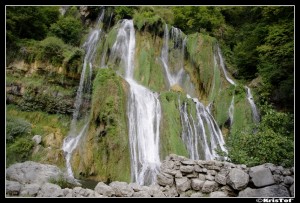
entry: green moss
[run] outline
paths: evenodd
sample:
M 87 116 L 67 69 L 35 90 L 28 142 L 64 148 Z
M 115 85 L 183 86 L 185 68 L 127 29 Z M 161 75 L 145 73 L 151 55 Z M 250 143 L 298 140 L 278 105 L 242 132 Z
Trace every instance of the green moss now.
M 134 78 L 138 81 L 143 85 L 149 88 L 154 91 L 161 91 L 165 90 L 165 82 L 163 68 L 161 63 L 159 59 L 162 45 L 162 39 L 156 36 L 152 36 L 149 32 L 136 32 L 136 36 L 135 63 Z
M 82 145 L 78 148 L 74 154 L 72 164 L 75 176 L 78 177 L 92 177 L 97 180 L 108 182 L 115 180 L 130 182 L 130 156 L 128 132 L 126 117 L 126 92 L 127 90 L 124 81 L 111 69 L 98 69 L 98 72 L 94 81 L 92 101 L 90 126 L 84 141 Z
M 160 94 L 160 98 L 162 110 L 162 115 L 160 141 L 160 156 L 162 160 L 168 155 L 172 153 L 188 157 L 188 153 L 184 144 L 181 138 L 182 129 L 181 126 L 180 114 L 178 100 L 179 96 L 183 101 L 184 96 L 174 92 L 163 92 Z

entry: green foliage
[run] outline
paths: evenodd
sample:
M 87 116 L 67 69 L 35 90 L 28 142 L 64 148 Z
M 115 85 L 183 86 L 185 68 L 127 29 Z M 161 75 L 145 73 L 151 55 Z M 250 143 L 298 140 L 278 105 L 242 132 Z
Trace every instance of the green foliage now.
M 114 15 L 115 22 L 116 22 L 122 19 L 132 19 L 134 12 L 135 9 L 137 9 L 136 7 L 124 6 L 116 6 L 114 9 L 115 17 Z
M 6 119 L 6 141 L 12 141 L 17 138 L 16 137 L 29 134 L 31 131 L 31 124 L 27 121 L 21 118 L 16 118 L 9 116 L 7 116 Z
M 160 137 L 160 156 L 163 160 L 168 154 L 174 153 L 179 155 L 188 156 L 188 152 L 181 137 L 181 133 L 182 133 L 180 116 L 178 98 L 179 98 L 183 101 L 184 96 L 174 92 L 162 92 L 160 95 L 160 99 L 162 110 L 161 132 Z
M 226 143 L 228 150 L 228 154 L 231 161 L 235 163 L 243 163 L 252 166 L 261 164 L 266 163 L 273 163 L 278 165 L 282 165 L 288 167 L 293 166 L 294 162 L 294 153 L 293 126 L 294 122 L 293 120 L 293 116 L 288 113 L 276 112 L 270 105 L 266 105 L 262 107 L 263 115 L 260 124 L 256 127 L 252 133 L 247 132 L 243 131 L 237 131 L 231 134 L 227 140 Z
M 60 176 L 59 178 L 51 178 L 50 177 L 49 182 L 57 185 L 61 187 L 62 189 L 67 188 L 74 189 L 72 188 L 76 187 L 76 185 L 69 183 L 64 177 Z
M 26 160 L 27 160 L 31 153 L 31 151 L 34 145 L 34 143 L 31 139 L 26 137 L 27 136 L 23 136 L 16 138 L 16 140 L 12 143 L 6 144 L 6 162 L 7 166 L 8 166 L 16 162 L 22 162 Z
M 39 43 L 40 50 L 39 51 L 36 57 L 37 60 L 45 61 L 49 61 L 51 64 L 56 65 L 62 64 L 64 57 L 63 53 L 64 51 L 65 46 L 64 42 L 60 39 L 56 37 L 48 37 Z
M 141 7 L 140 9 L 135 11 L 133 18 L 135 25 L 138 29 L 139 31 L 143 30 L 147 30 L 148 31 L 153 32 L 156 34 L 163 35 L 163 29 L 165 22 L 155 11 L 152 7 Z
M 71 16 L 65 16 L 67 17 L 62 17 L 55 23 L 51 25 L 50 30 L 50 34 L 51 34 L 60 38 L 64 40 L 65 43 L 73 45 L 79 45 L 80 39 L 81 39 L 81 35 L 83 30 L 83 26 L 80 20 L 81 19 L 77 19 Z

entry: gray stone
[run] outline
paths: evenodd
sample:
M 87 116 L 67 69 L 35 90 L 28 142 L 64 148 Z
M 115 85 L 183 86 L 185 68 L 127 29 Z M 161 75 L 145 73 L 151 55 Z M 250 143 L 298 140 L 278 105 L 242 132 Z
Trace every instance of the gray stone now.
M 194 171 L 197 172 L 202 172 L 202 169 L 199 165 L 195 165 L 194 167 Z
M 70 192 L 72 194 L 72 189 L 68 188 L 63 188 L 65 189 L 62 189 L 64 197 L 65 196 L 67 196 Z M 72 196 L 73 195 L 71 195 L 71 196 Z
M 178 195 L 178 193 L 175 186 L 169 187 L 170 186 L 166 186 L 166 190 L 164 191 L 163 192 L 166 197 L 177 197 Z
M 205 181 L 206 180 L 205 175 L 201 174 L 199 174 L 198 178 L 203 181 Z
M 31 161 L 27 161 L 23 163 L 17 163 L 10 166 L 6 171 L 6 175 L 8 179 L 17 181 L 18 182 L 23 184 L 36 183 L 41 185 L 44 183 L 49 181 L 50 179 L 57 180 L 63 177 L 64 177 L 64 175 L 60 169 L 57 166 L 45 164 L 42 164 Z
M 218 173 L 214 170 L 207 170 L 207 174 L 214 176 Z
M 222 169 L 218 166 L 214 165 L 210 165 L 206 167 L 208 170 L 212 170 L 217 171 L 217 172 L 221 170 Z
M 36 184 L 32 183 L 34 184 L 28 184 L 24 185 L 21 189 L 20 196 L 29 196 L 33 197 L 37 196 L 38 193 L 40 189 L 40 185 Z
M 220 190 L 227 194 L 227 196 L 231 197 L 235 197 L 238 195 L 236 193 L 230 186 L 226 185 L 220 188 Z
M 275 175 L 274 173 L 273 178 L 277 185 L 278 184 L 279 184 L 284 181 L 284 180 L 283 176 L 276 174 Z
M 64 196 L 63 191 L 60 186 L 50 183 L 46 183 L 44 184 L 43 184 L 37 195 L 37 197 L 62 197 Z
M 227 194 L 221 191 L 217 191 L 210 193 L 210 197 L 227 197 Z
M 137 183 L 129 183 L 129 186 L 135 191 L 133 192 L 137 192 L 142 191 L 142 187 Z
M 284 169 L 282 172 L 283 175 L 286 176 L 291 176 L 292 175 L 292 171 L 291 173 L 290 169 Z
M 151 195 L 146 191 L 137 191 L 139 192 L 134 192 L 133 195 L 133 197 L 151 197 Z
M 159 185 L 152 185 L 150 186 L 149 187 L 148 193 L 152 196 L 155 197 L 165 197 L 165 195 L 161 190 Z
M 210 181 L 214 181 L 215 179 L 215 177 L 210 174 L 209 174 L 205 176 L 205 179 Z
M 202 173 L 207 173 L 207 169 L 205 168 L 203 168 L 202 171 Z
M 249 187 L 242 191 L 240 191 L 238 197 L 289 197 L 289 193 L 287 189 L 283 186 L 279 185 L 271 185 L 273 186 L 269 186 L 262 188 L 257 189 L 253 189 L 249 188 Z
M 291 197 L 294 197 L 294 182 L 290 187 L 289 189 L 291 194 Z
M 291 177 L 291 176 L 288 176 L 284 177 L 284 184 L 285 184 L 289 186 L 293 184 L 294 182 L 294 178 Z
M 203 193 L 199 192 L 195 192 L 197 193 L 193 193 L 190 197 L 204 197 Z
M 157 176 L 157 183 L 162 186 L 166 186 L 167 185 L 172 186 L 174 182 L 174 180 L 173 176 L 170 175 L 165 173 L 159 173 Z
M 212 181 L 205 181 L 205 182 L 202 188 L 202 192 L 205 193 L 210 193 L 217 190 L 218 186 L 218 184 L 216 182 Z
M 220 173 L 218 173 L 215 177 L 215 181 L 220 184 L 222 185 L 226 185 L 227 178 L 226 174 Z
M 172 161 L 164 160 L 161 165 L 161 169 L 165 168 L 166 169 L 173 169 L 174 167 L 174 162 Z
M 290 170 L 293 175 L 294 173 L 294 167 L 291 167 Z
M 19 182 L 6 180 L 6 194 L 7 194 L 12 196 L 19 195 L 21 188 L 21 184 Z
M 72 197 L 83 197 L 85 192 L 83 188 L 79 187 L 75 187 L 74 189 L 73 187 L 72 193 Z
M 271 172 L 275 171 L 276 170 L 276 166 L 272 163 L 267 163 L 263 164 L 265 166 L 263 167 L 269 168 Z
M 195 165 L 195 164 L 194 160 L 187 160 L 186 161 L 182 161 L 180 162 L 184 165 Z
M 125 182 L 114 181 L 109 184 L 109 186 L 113 188 L 115 192 L 115 195 L 118 197 L 130 197 L 132 196 L 134 192 L 132 188 Z
M 115 196 L 115 192 L 112 187 L 109 186 L 102 182 L 99 182 L 96 186 L 94 190 L 96 190 L 94 191 L 101 195 L 108 196 L 108 197 Z
M 270 169 L 263 167 L 258 167 L 260 168 L 256 168 L 253 172 L 252 168 L 250 169 L 251 173 L 249 171 L 250 177 L 252 177 L 253 184 L 257 187 L 262 187 L 270 185 L 275 184 L 275 182 L 271 172 Z
M 193 173 L 187 174 L 186 177 L 189 178 L 198 178 L 198 173 L 194 172 Z
M 94 192 L 94 197 L 99 198 L 103 197 L 105 196 L 98 193 L 99 192 Z
M 180 171 L 184 173 L 192 173 L 194 170 L 194 166 L 188 165 L 181 165 L 180 167 Z
M 87 197 L 95 197 L 95 192 L 92 190 L 87 188 L 86 190 L 85 188 L 85 192 L 84 196 Z
M 177 171 L 175 175 L 175 178 L 179 178 L 183 177 L 181 172 L 179 171 Z
M 191 179 L 191 185 L 192 189 L 197 191 L 201 190 L 203 186 L 205 181 L 198 179 Z
M 165 168 L 160 170 L 162 171 L 161 172 L 174 176 L 176 175 L 177 171 L 178 170 L 173 170 Z
M 247 185 L 249 181 L 249 175 L 240 169 L 234 168 L 229 172 L 227 179 L 227 183 L 235 189 L 237 190 L 241 190 L 247 187 Z
M 32 139 L 35 143 L 35 145 L 39 145 L 41 143 L 42 139 L 43 138 L 39 135 L 36 135 L 32 137 Z
M 184 178 L 177 178 L 175 179 L 176 185 L 176 186 L 178 193 L 184 192 L 191 188 L 191 181 L 186 177 L 182 177 Z

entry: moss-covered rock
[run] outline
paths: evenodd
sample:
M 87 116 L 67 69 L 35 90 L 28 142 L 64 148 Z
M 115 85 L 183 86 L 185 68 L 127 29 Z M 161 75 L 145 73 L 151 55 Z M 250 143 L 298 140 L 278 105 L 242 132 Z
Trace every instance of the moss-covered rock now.
M 80 178 L 90 176 L 89 178 L 94 178 L 95 180 L 109 182 L 114 180 L 130 182 L 130 154 L 126 111 L 127 101 L 126 102 L 128 86 L 126 82 L 111 69 L 99 69 L 93 85 L 93 89 L 91 113 L 90 127 L 80 146 L 74 152 L 72 160 L 72 165 L 75 176 Z

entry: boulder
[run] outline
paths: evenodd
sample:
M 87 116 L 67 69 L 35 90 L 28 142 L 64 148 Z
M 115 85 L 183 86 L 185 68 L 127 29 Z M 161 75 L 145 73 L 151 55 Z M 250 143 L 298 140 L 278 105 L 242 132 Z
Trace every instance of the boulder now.
M 284 176 L 284 184 L 285 184 L 289 186 L 293 184 L 294 182 L 294 178 L 290 176 L 286 176 L 285 178 Z
M 191 188 L 191 181 L 186 177 L 182 177 L 184 178 L 177 178 L 175 179 L 176 185 L 176 186 L 178 193 L 184 192 Z
M 191 179 L 191 185 L 192 189 L 197 191 L 201 191 L 201 190 L 203 186 L 205 181 L 198 179 Z
M 205 193 L 210 193 L 217 190 L 218 186 L 218 184 L 214 181 L 205 181 L 205 182 L 202 188 L 202 192 Z
M 96 186 L 94 190 L 99 194 L 102 195 L 109 197 L 115 196 L 115 192 L 112 187 L 109 186 L 102 182 L 99 182 Z
M 32 139 L 35 143 L 35 145 L 39 145 L 41 143 L 42 139 L 43 138 L 39 135 L 36 135 L 32 137 Z
M 62 197 L 64 196 L 63 191 L 60 186 L 50 183 L 47 183 L 43 184 L 39 192 L 38 193 L 37 197 Z
M 157 183 L 162 186 L 166 186 L 167 185 L 172 186 L 174 182 L 173 178 L 174 180 L 173 176 L 165 173 L 159 173 L 157 176 Z
M 115 191 L 115 195 L 118 197 L 130 197 L 132 196 L 134 192 L 132 188 L 125 182 L 113 181 L 115 182 L 112 182 L 108 185 Z
M 19 182 L 6 180 L 6 194 L 13 196 L 19 195 L 21 188 L 21 184 Z
M 249 187 L 244 190 L 240 191 L 238 197 L 288 197 L 290 196 L 288 191 L 284 186 L 280 185 L 271 185 L 273 186 L 268 186 L 263 188 L 255 189 L 249 188 Z
M 269 168 L 265 168 L 264 165 L 259 165 L 261 166 L 258 166 L 250 168 L 249 174 L 252 179 L 253 182 L 256 187 L 262 187 L 270 185 L 275 184 L 275 181 Z
M 44 164 L 37 163 L 32 161 L 25 161 L 27 162 L 12 164 L 6 171 L 6 177 L 11 180 L 13 180 L 23 184 L 37 183 L 37 184 L 41 185 L 44 183 L 49 182 L 50 179 L 57 180 L 65 176 L 61 170 L 56 166 L 52 165 Z
M 226 174 L 220 173 L 218 173 L 215 177 L 215 181 L 220 184 L 222 185 L 226 185 L 227 178 Z
M 234 168 L 232 169 L 231 169 L 228 175 L 227 179 L 227 183 L 233 188 L 237 190 L 241 190 L 247 187 L 247 185 L 249 181 L 249 175 L 240 169 Z
M 24 185 L 21 189 L 20 196 L 29 196 L 33 197 L 37 196 L 38 193 L 40 189 L 40 185 L 34 183 L 32 184 L 28 184 Z

